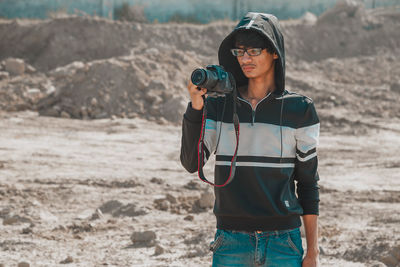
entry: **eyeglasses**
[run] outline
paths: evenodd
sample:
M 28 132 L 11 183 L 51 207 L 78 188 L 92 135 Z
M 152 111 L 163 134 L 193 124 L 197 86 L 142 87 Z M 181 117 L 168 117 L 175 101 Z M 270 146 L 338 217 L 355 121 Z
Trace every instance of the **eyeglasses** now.
M 234 48 L 236 49 L 231 49 L 233 56 L 238 57 L 244 56 L 245 51 L 249 56 L 256 56 L 260 55 L 263 49 L 264 48 L 243 48 L 245 49 L 238 48 Z

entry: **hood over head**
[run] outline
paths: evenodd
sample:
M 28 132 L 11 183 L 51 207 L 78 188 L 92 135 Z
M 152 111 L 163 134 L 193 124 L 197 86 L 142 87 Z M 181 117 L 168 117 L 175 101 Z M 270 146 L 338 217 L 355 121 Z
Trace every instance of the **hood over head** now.
M 231 72 L 235 78 L 237 86 L 240 87 L 248 84 L 248 78 L 243 73 L 237 60 L 237 58 L 232 55 L 230 49 L 234 48 L 235 35 L 240 31 L 245 30 L 251 30 L 259 33 L 265 37 L 265 41 L 272 43 L 279 58 L 275 61 L 275 81 L 276 89 L 273 93 L 281 95 L 284 91 L 285 85 L 285 61 L 284 40 L 278 20 L 274 15 L 261 13 L 249 12 L 244 17 L 233 30 L 222 42 L 218 52 L 219 64 L 223 66 L 225 70 Z

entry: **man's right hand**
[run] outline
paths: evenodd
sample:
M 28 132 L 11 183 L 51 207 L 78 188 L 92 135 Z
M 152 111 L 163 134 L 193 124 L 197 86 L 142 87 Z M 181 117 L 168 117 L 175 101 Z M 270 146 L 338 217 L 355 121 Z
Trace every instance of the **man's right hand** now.
M 198 110 L 202 110 L 204 105 L 204 101 L 202 96 L 206 94 L 207 93 L 207 89 L 203 88 L 197 89 L 199 88 L 190 81 L 192 80 L 189 80 L 188 89 L 190 95 L 192 106 L 193 109 Z

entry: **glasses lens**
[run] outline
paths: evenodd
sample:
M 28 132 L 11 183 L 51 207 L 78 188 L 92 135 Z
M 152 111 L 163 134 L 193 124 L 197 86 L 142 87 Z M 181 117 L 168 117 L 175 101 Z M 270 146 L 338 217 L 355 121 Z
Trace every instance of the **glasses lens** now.
M 234 49 L 231 49 L 232 54 L 236 57 L 240 57 L 245 55 L 244 54 L 246 51 L 248 55 L 251 56 L 256 56 L 260 55 L 263 49 L 264 48 L 255 48 L 243 49 L 238 48 Z
M 244 54 L 244 50 L 242 49 L 231 49 L 232 54 L 237 57 L 239 56 L 243 56 Z
M 248 49 L 247 52 L 250 56 L 256 56 L 261 54 L 262 49 L 260 48 L 250 48 L 252 49 Z

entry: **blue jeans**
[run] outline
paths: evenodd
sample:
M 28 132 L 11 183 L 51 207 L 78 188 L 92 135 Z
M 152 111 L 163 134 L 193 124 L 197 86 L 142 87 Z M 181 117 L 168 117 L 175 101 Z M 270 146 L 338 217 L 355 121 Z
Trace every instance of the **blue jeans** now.
M 214 240 L 210 245 L 210 249 L 213 253 L 213 267 L 237 267 L 241 266 L 246 267 L 254 266 L 275 267 L 301 267 L 302 263 L 302 259 L 304 252 L 299 228 L 287 230 L 258 232 L 246 232 L 226 230 L 217 229 Z

